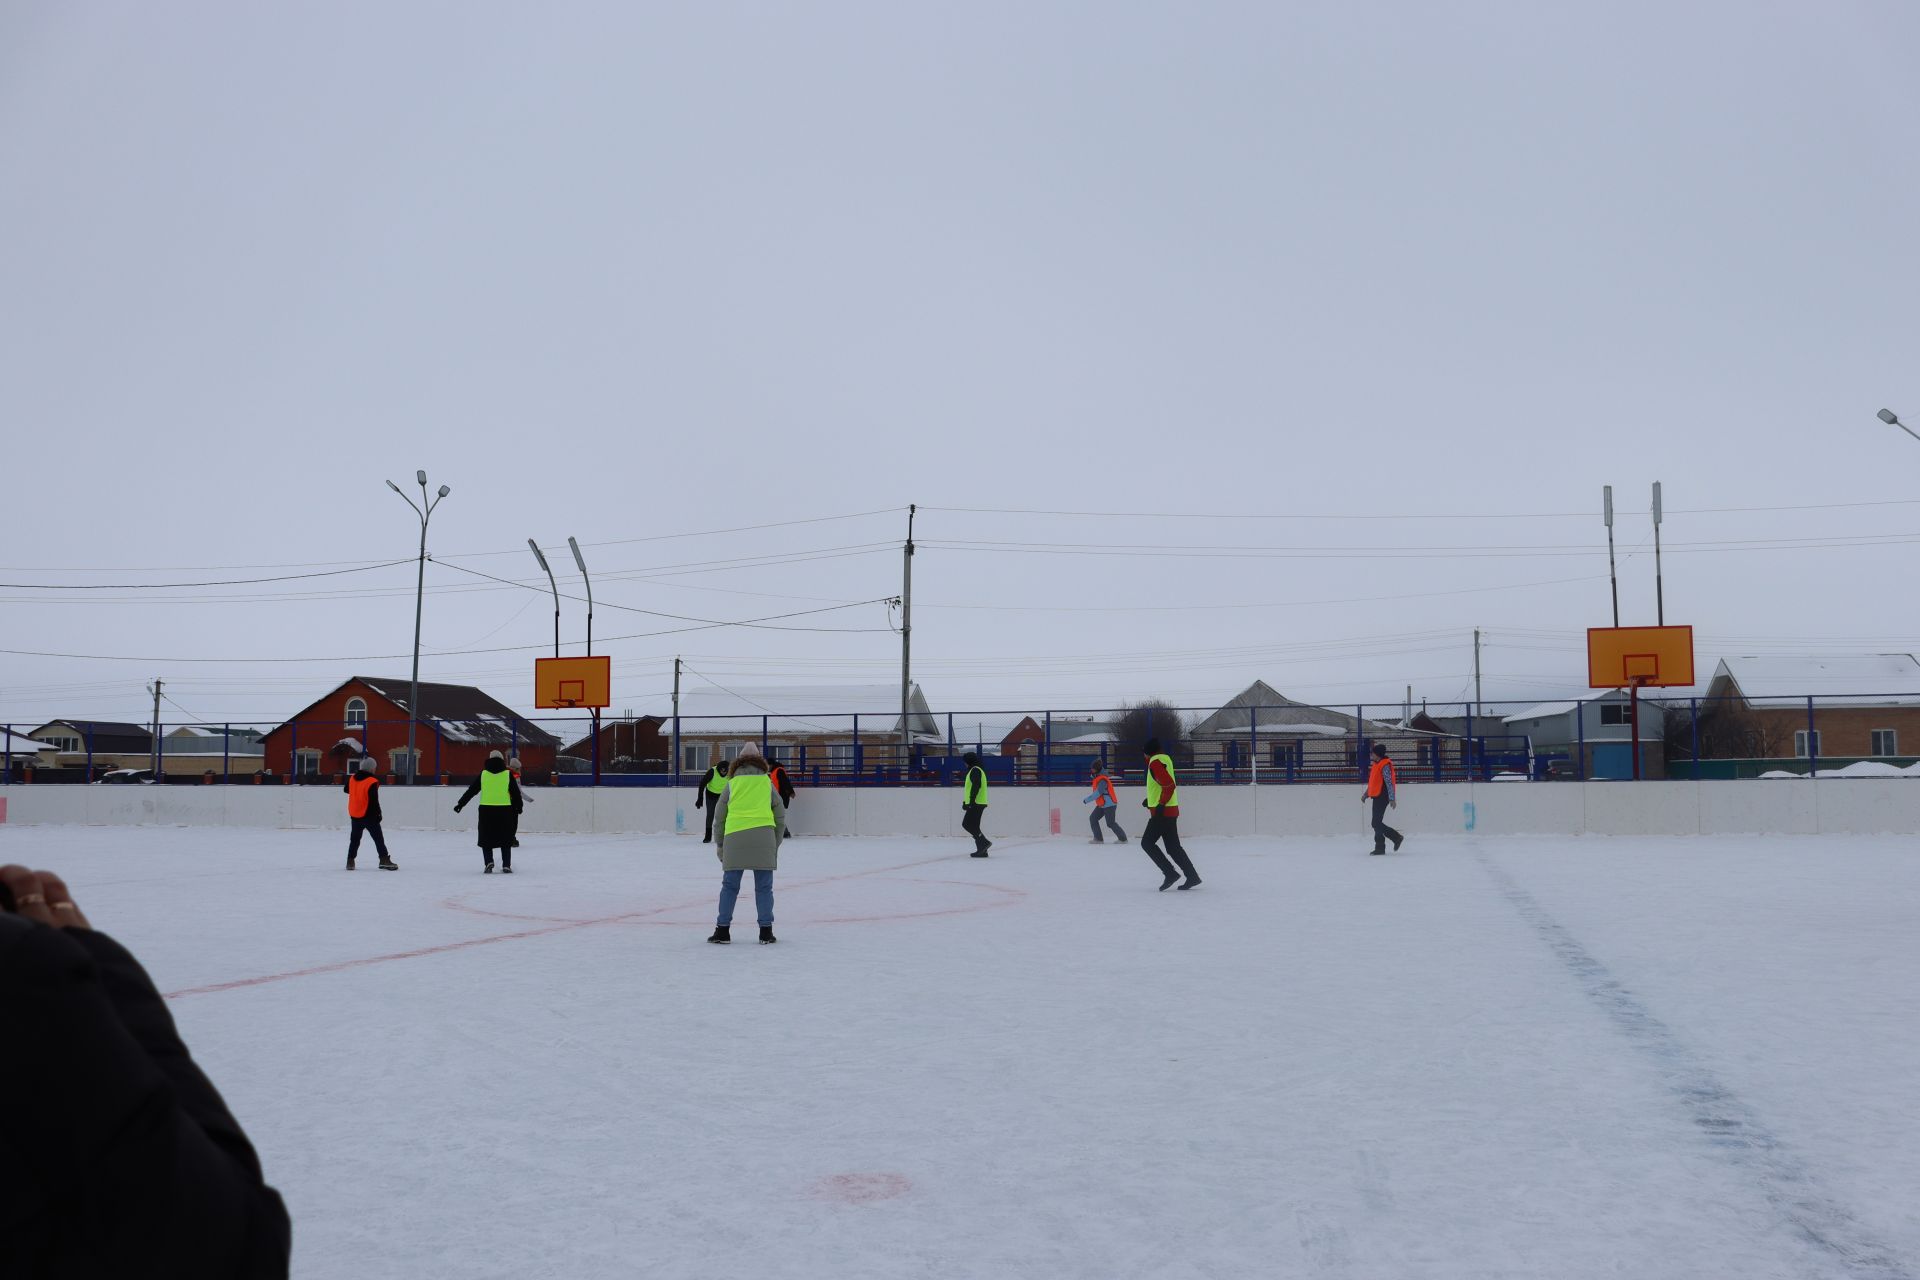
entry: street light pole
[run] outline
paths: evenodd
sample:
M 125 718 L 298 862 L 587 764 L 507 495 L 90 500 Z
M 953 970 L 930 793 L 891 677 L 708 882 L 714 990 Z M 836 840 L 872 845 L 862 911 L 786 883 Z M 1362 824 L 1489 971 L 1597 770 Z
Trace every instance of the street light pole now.
M 1878 411 L 1877 417 L 1885 423 L 1898 427 L 1917 440 L 1920 440 L 1920 433 L 1916 433 L 1913 429 L 1905 423 L 1890 409 L 1884 408 Z
M 568 543 L 585 585 L 587 597 L 586 652 L 588 657 L 592 657 L 591 640 L 593 612 L 591 581 L 580 549 L 575 537 L 569 536 Z M 591 710 L 592 729 L 595 743 L 593 780 L 596 787 L 600 784 L 600 708 L 596 705 Z M 616 749 L 618 733 L 616 728 Z
M 529 537 L 528 544 L 540 566 L 549 578 L 554 601 L 554 655 L 557 659 L 560 655 L 560 626 L 561 612 L 557 584 L 552 571 L 541 550 L 533 539 Z
M 433 511 L 450 492 L 449 485 L 440 486 L 435 497 L 428 499 L 426 473 L 424 469 L 416 471 L 416 479 L 422 490 L 422 500 L 417 504 L 389 479 L 386 484 L 415 510 L 421 524 L 416 591 L 416 619 L 410 688 L 407 748 L 408 761 L 407 780 L 409 787 L 417 783 L 416 729 L 419 717 L 418 681 L 424 584 L 424 569 L 428 523 Z

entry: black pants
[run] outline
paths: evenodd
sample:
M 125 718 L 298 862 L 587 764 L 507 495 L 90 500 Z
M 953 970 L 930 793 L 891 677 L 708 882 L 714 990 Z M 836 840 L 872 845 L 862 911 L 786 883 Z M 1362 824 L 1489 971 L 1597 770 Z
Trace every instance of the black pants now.
M 703 843 L 711 843 L 715 806 L 711 801 L 715 798 L 708 794 L 707 799 L 708 803 L 704 804 L 705 814 L 705 825 Z
M 1126 834 L 1117 823 L 1117 806 L 1109 805 L 1102 807 L 1096 807 L 1090 817 L 1090 826 L 1094 842 L 1105 842 L 1101 830 L 1101 823 L 1103 819 L 1119 841 L 1124 844 L 1127 840 Z
M 1142 847 L 1164 875 L 1173 875 L 1176 869 L 1190 879 L 1198 879 L 1195 869 L 1179 840 L 1176 817 L 1168 815 L 1156 815 L 1149 818 L 1142 838 Z M 1166 850 L 1164 855 L 1156 845 L 1164 839 Z
M 351 830 L 348 854 L 349 862 L 356 857 L 362 840 L 363 833 L 370 835 L 381 859 L 390 861 L 382 830 L 381 821 L 377 819 L 350 818 Z
M 1372 798 L 1372 827 L 1375 837 L 1375 852 L 1384 852 L 1386 840 L 1391 840 L 1397 849 L 1403 838 L 1401 833 L 1386 825 L 1384 818 L 1389 804 L 1389 797 L 1383 793 Z
M 963 805 L 963 813 L 962 830 L 975 837 L 976 851 L 985 851 L 991 843 L 982 833 L 981 825 L 986 805 L 980 804 Z
M 511 866 L 511 845 L 500 847 L 499 851 L 502 868 Z M 495 849 L 482 847 L 484 865 L 489 866 L 493 865 Z

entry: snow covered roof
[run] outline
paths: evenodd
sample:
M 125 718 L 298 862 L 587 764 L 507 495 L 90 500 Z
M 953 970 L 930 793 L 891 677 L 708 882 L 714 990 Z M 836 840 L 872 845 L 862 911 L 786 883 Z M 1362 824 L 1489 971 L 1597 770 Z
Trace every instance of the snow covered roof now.
M 899 684 L 855 684 L 851 685 L 710 687 L 682 690 L 680 698 L 681 734 L 759 732 L 764 717 L 768 734 L 805 735 L 852 733 L 856 714 L 862 734 L 882 735 L 899 732 L 900 692 Z M 936 721 L 917 682 L 911 687 L 912 731 L 916 738 L 945 740 L 945 723 Z M 664 713 L 671 715 L 670 703 Z
M 48 743 L 6 730 L 0 730 L 0 747 L 16 755 L 30 755 L 40 751 L 53 749 L 53 744 Z
M 1765 699 L 1816 698 L 1826 706 L 1920 706 L 1920 663 L 1910 653 L 1824 657 L 1734 657 L 1720 661 L 1714 679 L 1729 678 L 1738 694 L 1749 703 Z
M 1581 703 L 1574 700 L 1542 703 L 1501 718 L 1503 723 L 1513 723 L 1548 718 L 1573 712 Z

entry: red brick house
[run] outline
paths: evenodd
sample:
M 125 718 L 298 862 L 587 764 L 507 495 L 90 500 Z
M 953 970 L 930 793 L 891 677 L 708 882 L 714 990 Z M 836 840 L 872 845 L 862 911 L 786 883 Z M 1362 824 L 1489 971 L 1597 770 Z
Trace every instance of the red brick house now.
M 410 681 L 355 676 L 266 734 L 266 767 L 294 781 L 329 781 L 349 768 L 352 758 L 373 755 L 383 773 L 405 778 Z M 523 776 L 532 783 L 549 780 L 559 744 L 558 739 L 475 687 L 422 681 L 419 686 L 420 707 L 415 739 L 422 782 L 445 776 L 465 782 L 480 772 L 490 751 L 497 750 L 523 760 Z
M 1740 657 L 1721 660 L 1697 709 L 1702 758 L 1866 760 L 1920 756 L 1920 662 L 1908 653 L 1827 657 Z
M 602 773 L 663 773 L 668 771 L 671 757 L 671 736 L 664 717 L 649 714 L 602 720 L 599 732 L 599 760 Z M 561 769 L 572 772 L 588 772 L 595 757 L 594 735 L 588 734 L 563 749 L 560 754 L 586 766 L 562 764 Z

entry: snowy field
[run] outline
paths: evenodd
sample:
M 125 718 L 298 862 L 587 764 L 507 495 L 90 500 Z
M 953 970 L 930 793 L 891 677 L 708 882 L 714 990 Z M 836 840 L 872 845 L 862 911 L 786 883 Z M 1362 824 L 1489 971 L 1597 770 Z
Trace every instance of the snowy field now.
M 776 947 L 705 945 L 719 876 L 710 850 L 685 837 L 528 836 L 512 877 L 483 877 L 469 836 L 396 832 L 397 873 L 340 870 L 343 833 L 0 826 L 0 859 L 57 868 L 96 923 L 128 942 L 168 994 L 185 1036 L 248 1129 L 295 1216 L 295 1275 L 315 1280 L 397 1277 L 1269 1277 L 1888 1277 L 1920 1275 L 1920 865 L 1911 838 L 1412 838 L 1401 856 L 1366 858 L 1361 840 L 1193 840 L 1203 888 L 1167 894 L 1138 848 L 1009 839 L 985 862 L 964 857 L 964 841 L 797 839 L 782 852 Z M 754 936 L 749 891 L 735 933 Z

